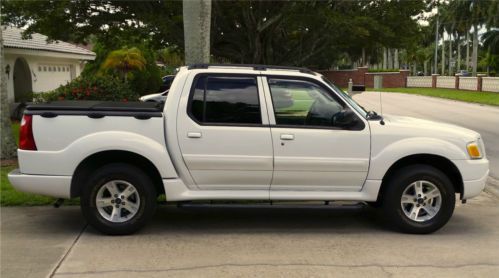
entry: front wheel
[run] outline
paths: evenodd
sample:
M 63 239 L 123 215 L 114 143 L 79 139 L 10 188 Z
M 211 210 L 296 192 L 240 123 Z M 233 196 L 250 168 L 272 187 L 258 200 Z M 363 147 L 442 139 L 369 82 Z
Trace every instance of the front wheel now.
M 141 170 L 131 165 L 119 163 L 114 163 L 99 168 L 89 179 L 83 189 L 81 199 L 81 208 L 82 212 L 89 224 L 104 234 L 117 235 L 131 234 L 141 228 L 153 216 L 156 206 L 156 195 L 155 188 L 150 178 Z
M 439 170 L 433 167 L 425 165 L 413 165 L 399 169 L 387 182 L 383 196 L 382 209 L 383 213 L 394 226 L 403 232 L 419 234 L 431 233 L 439 229 L 447 223 L 453 213 L 455 205 L 455 192 L 452 183 L 446 175 Z

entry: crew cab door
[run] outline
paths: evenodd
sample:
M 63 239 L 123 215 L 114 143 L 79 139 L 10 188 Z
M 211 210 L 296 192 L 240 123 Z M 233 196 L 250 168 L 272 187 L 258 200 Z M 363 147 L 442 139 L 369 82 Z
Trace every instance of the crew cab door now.
M 198 73 L 194 78 L 188 97 L 187 106 L 179 106 L 177 130 L 178 139 L 183 159 L 197 187 L 201 189 L 210 189 L 269 190 L 272 177 L 273 165 L 273 155 L 271 134 L 265 102 L 260 83 L 260 78 L 255 75 Z
M 367 176 L 370 152 L 370 134 L 369 127 L 361 117 L 356 113 L 332 90 L 317 80 L 293 77 L 268 76 L 263 78 L 267 100 L 274 148 L 274 172 L 270 196 L 274 190 L 311 191 L 360 191 Z

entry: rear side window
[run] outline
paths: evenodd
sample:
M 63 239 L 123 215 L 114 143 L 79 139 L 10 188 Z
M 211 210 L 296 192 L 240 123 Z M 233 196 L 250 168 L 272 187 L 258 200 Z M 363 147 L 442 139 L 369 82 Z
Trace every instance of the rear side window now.
M 200 123 L 233 124 L 262 124 L 256 77 L 226 76 L 201 76 L 195 81 L 194 90 L 191 98 L 190 111 L 191 116 Z

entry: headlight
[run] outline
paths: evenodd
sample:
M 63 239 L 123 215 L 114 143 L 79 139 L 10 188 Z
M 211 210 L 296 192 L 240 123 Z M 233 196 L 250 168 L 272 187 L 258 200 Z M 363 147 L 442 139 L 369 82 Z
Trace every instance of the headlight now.
M 480 159 L 483 157 L 483 153 L 478 142 L 476 141 L 475 141 L 467 144 L 467 150 L 469 155 L 471 159 Z

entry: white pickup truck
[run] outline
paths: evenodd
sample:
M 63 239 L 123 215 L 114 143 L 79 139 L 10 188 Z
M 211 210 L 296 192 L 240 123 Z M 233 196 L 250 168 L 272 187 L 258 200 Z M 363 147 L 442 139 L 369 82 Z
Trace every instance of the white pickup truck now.
M 152 103 L 59 102 L 27 106 L 21 127 L 18 155 L 20 168 L 8 174 L 10 181 L 17 190 L 61 198 L 80 198 L 82 212 L 92 226 L 106 234 L 129 234 L 143 226 L 155 211 L 158 195 L 165 194 L 167 201 L 219 200 L 256 200 L 359 201 L 369 203 L 383 211 L 382 215 L 401 231 L 412 233 L 430 233 L 442 227 L 453 214 L 457 192 L 462 201 L 478 195 L 484 188 L 489 171 L 483 143 L 478 133 L 456 126 L 407 117 L 383 116 L 368 112 L 321 75 L 305 69 L 250 65 L 193 65 L 179 70 L 174 80 L 163 111 Z

